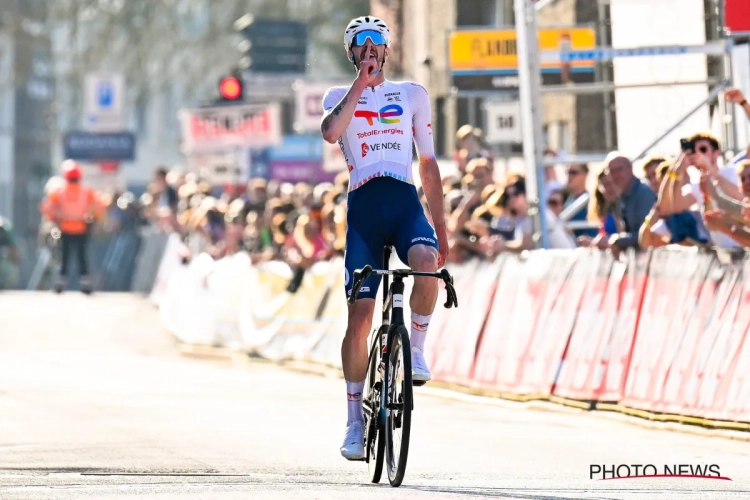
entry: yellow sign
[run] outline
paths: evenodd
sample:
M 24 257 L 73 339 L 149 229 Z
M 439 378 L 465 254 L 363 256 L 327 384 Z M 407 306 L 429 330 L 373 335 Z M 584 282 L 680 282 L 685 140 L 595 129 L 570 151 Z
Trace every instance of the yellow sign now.
M 450 67 L 452 71 L 463 73 L 481 72 L 504 73 L 516 73 L 518 64 L 517 49 L 517 39 L 515 30 L 483 30 L 479 31 L 460 31 L 452 33 L 450 37 Z M 596 47 L 596 34 L 593 28 L 554 28 L 554 29 L 538 29 L 539 50 L 543 51 L 552 50 L 589 50 Z M 591 69 L 595 66 L 595 61 L 576 61 L 569 64 L 571 68 Z M 561 69 L 562 63 L 542 63 L 542 70 L 553 71 Z

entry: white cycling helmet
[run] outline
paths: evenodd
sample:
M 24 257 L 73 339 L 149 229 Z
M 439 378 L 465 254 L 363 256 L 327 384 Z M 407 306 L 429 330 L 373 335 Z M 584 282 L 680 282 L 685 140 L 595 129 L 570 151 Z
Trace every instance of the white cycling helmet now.
M 345 31 L 344 40 L 345 50 L 348 52 L 351 48 L 354 37 L 356 33 L 367 30 L 373 30 L 381 33 L 384 37 L 386 42 L 386 46 L 390 46 L 391 40 L 390 30 L 384 21 L 374 16 L 364 16 L 351 20 Z

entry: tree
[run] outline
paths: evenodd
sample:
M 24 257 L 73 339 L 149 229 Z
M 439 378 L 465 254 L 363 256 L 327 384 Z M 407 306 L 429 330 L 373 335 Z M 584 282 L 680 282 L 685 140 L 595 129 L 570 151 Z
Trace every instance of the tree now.
M 368 13 L 369 0 L 330 0 L 324 3 L 317 0 L 22 0 L 2 0 L 4 8 L 0 18 L 0 38 L 5 34 L 12 39 L 29 30 L 44 31 L 42 39 L 51 40 L 55 63 L 55 74 L 58 90 L 56 109 L 81 109 L 83 76 L 91 70 L 118 71 L 126 75 L 131 101 L 138 101 L 147 90 L 160 89 L 178 82 L 184 87 L 181 97 L 183 101 L 205 100 L 214 97 L 217 78 L 237 64 L 241 56 L 237 46 L 243 38 L 233 28 L 234 21 L 248 13 L 263 17 L 300 20 L 309 23 L 310 44 L 308 53 L 309 75 L 320 79 L 345 75 L 351 72 L 351 66 L 343 52 L 343 30 L 350 19 Z M 15 68 L 12 81 L 3 82 L 15 86 L 24 85 L 32 71 L 29 63 Z M 28 12 L 38 10 L 48 21 L 32 27 L 28 20 Z M 0 54 L 3 49 L 0 39 Z

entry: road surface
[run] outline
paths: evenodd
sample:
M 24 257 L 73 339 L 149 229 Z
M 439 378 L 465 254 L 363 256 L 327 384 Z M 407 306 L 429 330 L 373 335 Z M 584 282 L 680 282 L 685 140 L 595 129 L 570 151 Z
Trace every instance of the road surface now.
M 595 416 L 540 411 L 436 397 L 425 388 L 417 389 L 409 464 L 404 484 L 399 488 L 368 484 L 365 463 L 345 461 L 338 452 L 346 418 L 343 380 L 293 372 L 265 362 L 233 362 L 181 356 L 173 340 L 159 327 L 158 314 L 146 301 L 133 296 L 116 294 L 87 297 L 74 293 L 63 295 L 21 292 L 0 294 L 0 498 L 4 500 L 35 499 L 263 499 L 318 498 L 322 499 L 443 498 L 547 499 L 750 498 L 750 443 L 647 429 Z M 638 479 L 599 481 L 588 478 L 591 464 L 674 464 L 715 463 L 732 481 L 701 479 Z

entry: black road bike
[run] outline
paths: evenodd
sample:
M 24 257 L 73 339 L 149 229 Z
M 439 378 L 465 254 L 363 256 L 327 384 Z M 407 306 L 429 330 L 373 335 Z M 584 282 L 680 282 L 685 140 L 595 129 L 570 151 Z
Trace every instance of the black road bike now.
M 377 270 L 368 265 L 354 272 L 352 293 L 348 299 L 348 304 L 353 304 L 363 283 L 374 273 L 383 276 L 383 307 L 382 324 L 373 335 L 369 352 L 368 366 L 363 403 L 365 423 L 364 446 L 371 482 L 379 483 L 385 455 L 389 483 L 396 488 L 402 483 L 406 468 L 410 434 L 411 414 L 414 407 L 412 385 L 424 385 L 424 382 L 412 382 L 410 338 L 404 322 L 403 306 L 404 302 L 404 278 L 409 276 L 432 277 L 442 279 L 446 287 L 447 297 L 446 308 L 457 307 L 457 299 L 452 277 L 446 269 L 434 273 L 414 271 L 410 269 L 387 270 L 392 248 L 386 247 L 384 251 L 385 270 Z M 393 283 L 389 284 L 389 276 L 393 276 Z

